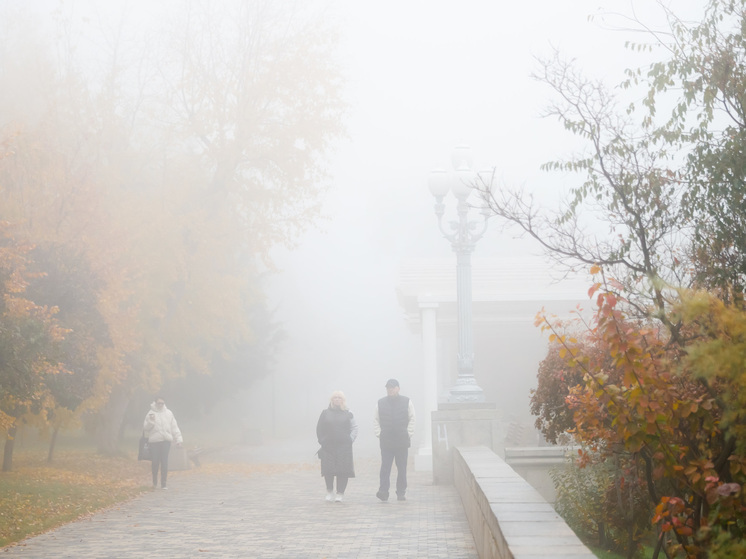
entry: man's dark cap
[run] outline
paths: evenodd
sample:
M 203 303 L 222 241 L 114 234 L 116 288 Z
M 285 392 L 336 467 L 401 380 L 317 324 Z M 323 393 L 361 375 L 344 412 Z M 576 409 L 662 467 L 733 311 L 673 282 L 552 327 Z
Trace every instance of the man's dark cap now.
M 388 388 L 395 387 L 399 387 L 399 383 L 395 378 L 394 380 L 393 378 L 388 380 L 385 386 Z

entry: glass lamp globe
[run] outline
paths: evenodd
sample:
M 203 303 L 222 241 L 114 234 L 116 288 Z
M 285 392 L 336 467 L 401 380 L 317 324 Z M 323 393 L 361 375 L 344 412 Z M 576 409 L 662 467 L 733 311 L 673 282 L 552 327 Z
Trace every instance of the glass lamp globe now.
M 452 165 L 455 170 L 468 169 L 472 169 L 473 165 L 473 160 L 470 147 L 466 145 L 460 145 L 455 147 L 452 153 L 451 158 Z
M 451 188 L 455 196 L 460 200 L 465 200 L 471 194 L 476 178 L 476 173 L 470 169 L 462 169 L 457 170 L 456 175 Z
M 450 188 L 448 174 L 445 170 L 439 169 L 431 171 L 428 181 L 428 187 L 432 195 L 438 199 L 442 199 L 448 192 Z

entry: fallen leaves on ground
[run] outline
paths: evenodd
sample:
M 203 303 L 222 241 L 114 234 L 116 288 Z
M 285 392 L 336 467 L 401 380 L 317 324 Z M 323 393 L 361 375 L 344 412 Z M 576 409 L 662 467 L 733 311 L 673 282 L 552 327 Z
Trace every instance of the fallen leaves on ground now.
M 144 483 L 149 466 L 126 457 L 106 457 L 92 452 L 76 451 L 58 452 L 53 463 L 46 463 L 46 453 L 29 451 L 15 453 L 13 471 L 0 474 L 0 547 L 89 514 L 116 503 L 128 500 L 146 489 Z
M 150 461 L 137 461 L 133 456 L 104 456 L 91 451 L 71 450 L 57 452 L 53 464 L 46 463 L 46 453 L 39 451 L 16 452 L 14 456 L 14 471 L 0 473 L 0 548 L 130 499 L 150 489 Z M 231 462 L 203 462 L 200 467 L 173 473 L 188 476 L 206 476 L 271 474 L 314 469 L 319 466 L 312 464 L 266 464 Z

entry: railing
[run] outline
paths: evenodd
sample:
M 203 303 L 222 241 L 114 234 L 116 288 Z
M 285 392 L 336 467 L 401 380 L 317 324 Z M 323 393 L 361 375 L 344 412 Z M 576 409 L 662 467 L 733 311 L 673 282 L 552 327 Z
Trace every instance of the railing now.
M 480 559 L 593 558 L 594 554 L 586 547 L 546 500 L 527 482 L 490 449 L 483 446 L 471 447 L 459 447 L 454 450 L 454 483 L 461 498 Z
M 550 473 L 553 468 L 567 466 L 567 454 L 576 454 L 577 450 L 575 447 L 543 446 L 541 447 L 505 447 L 503 456 L 506 463 L 544 497 L 552 505 L 556 500 L 556 491 Z

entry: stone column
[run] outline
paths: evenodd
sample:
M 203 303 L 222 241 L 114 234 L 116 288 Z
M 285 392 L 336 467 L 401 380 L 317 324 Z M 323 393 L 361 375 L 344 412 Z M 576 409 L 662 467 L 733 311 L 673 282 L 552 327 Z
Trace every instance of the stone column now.
M 424 435 L 415 458 L 415 470 L 420 471 L 432 471 L 433 467 L 431 415 L 433 411 L 437 410 L 437 388 L 438 384 L 437 373 L 437 313 L 438 303 L 420 299 L 419 304 L 422 329 L 424 401 L 415 405 L 417 416 L 417 422 L 421 424 L 421 431 Z

